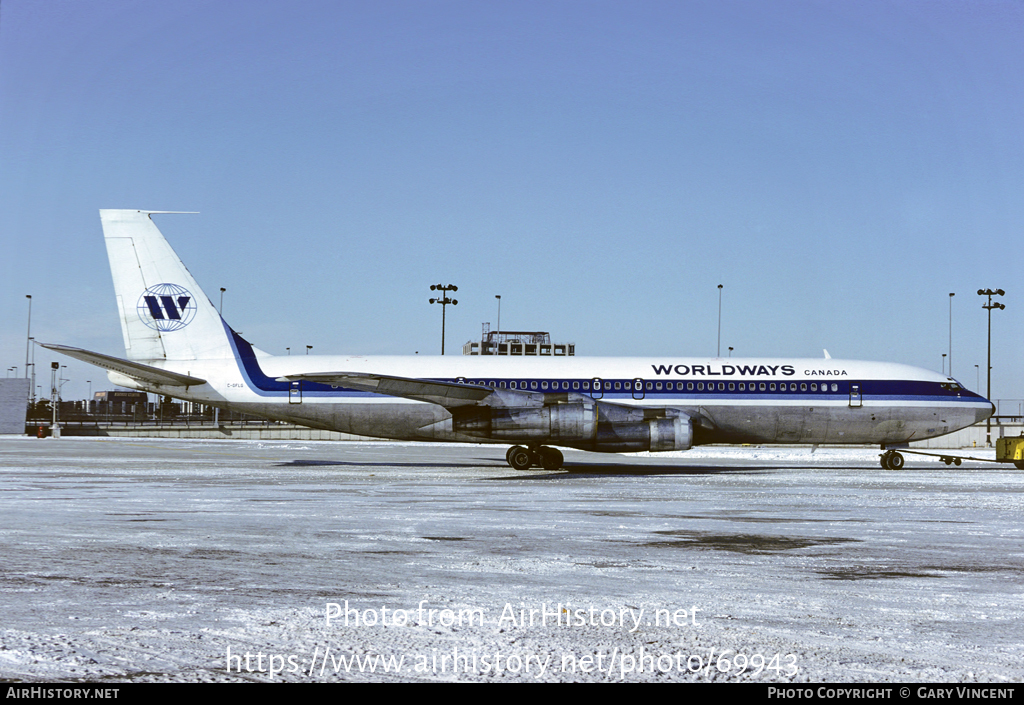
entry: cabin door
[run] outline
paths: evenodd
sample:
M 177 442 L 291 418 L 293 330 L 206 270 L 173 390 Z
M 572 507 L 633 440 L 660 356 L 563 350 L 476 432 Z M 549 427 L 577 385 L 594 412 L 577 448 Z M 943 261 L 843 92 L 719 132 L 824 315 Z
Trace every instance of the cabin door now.
M 850 408 L 861 408 L 863 402 L 861 384 L 856 382 L 850 382 L 849 405 Z

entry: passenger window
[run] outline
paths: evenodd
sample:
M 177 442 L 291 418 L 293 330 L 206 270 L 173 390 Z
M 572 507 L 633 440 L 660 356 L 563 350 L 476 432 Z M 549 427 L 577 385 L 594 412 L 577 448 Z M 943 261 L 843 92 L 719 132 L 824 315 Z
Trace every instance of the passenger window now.
M 831 391 L 836 392 L 838 391 L 838 386 L 836 383 L 832 383 L 831 387 Z
M 574 390 L 578 390 L 580 386 L 580 384 L 578 381 L 574 381 L 573 384 L 573 388 Z
M 759 390 L 761 391 L 765 391 L 766 389 L 766 384 L 762 382 L 763 383 L 759 383 Z
M 537 382 L 535 381 L 531 381 L 530 386 L 531 389 L 537 389 Z
M 697 386 L 698 391 L 703 391 L 704 384 L 702 383 L 704 382 L 699 382 L 698 381 Z
M 546 381 L 542 381 L 541 384 L 541 389 L 543 390 L 547 390 L 548 388 L 548 382 Z

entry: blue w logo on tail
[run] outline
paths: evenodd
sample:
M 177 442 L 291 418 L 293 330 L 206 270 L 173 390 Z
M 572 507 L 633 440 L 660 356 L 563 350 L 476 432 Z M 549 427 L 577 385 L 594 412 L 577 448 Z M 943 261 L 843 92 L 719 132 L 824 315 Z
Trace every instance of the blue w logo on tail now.
M 193 297 L 189 291 L 179 285 L 168 283 L 164 283 L 147 288 L 138 301 L 137 308 L 140 319 L 149 327 L 162 332 L 169 332 L 181 329 L 193 320 L 197 309 Z

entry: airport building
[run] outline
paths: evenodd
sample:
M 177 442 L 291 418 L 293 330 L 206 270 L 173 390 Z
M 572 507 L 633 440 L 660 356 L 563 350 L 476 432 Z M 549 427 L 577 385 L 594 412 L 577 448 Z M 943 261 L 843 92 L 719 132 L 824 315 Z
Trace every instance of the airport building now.
M 482 336 L 480 341 L 469 341 L 463 345 L 463 355 L 547 356 L 575 356 L 575 343 L 552 343 L 550 333 L 537 331 L 491 331 L 489 322 L 482 323 Z
M 12 379 L 0 379 L 0 434 L 22 434 L 25 430 L 27 403 L 30 386 L 30 378 L 14 378 Z

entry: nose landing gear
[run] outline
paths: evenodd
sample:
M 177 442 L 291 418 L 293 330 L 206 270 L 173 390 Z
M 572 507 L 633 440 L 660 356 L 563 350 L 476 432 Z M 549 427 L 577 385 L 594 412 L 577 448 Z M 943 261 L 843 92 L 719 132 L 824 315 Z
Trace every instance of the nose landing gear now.
M 533 448 L 527 448 L 520 446 L 513 446 L 506 452 L 506 459 L 510 466 L 517 470 L 526 470 L 533 466 L 538 466 L 549 471 L 561 469 L 564 461 L 563 455 L 558 449 L 545 446 L 541 446 Z

